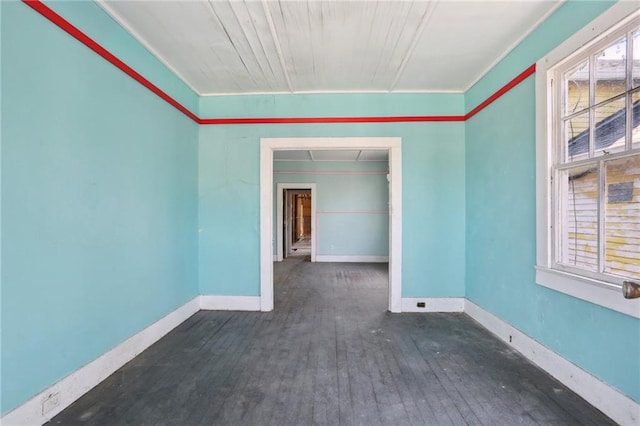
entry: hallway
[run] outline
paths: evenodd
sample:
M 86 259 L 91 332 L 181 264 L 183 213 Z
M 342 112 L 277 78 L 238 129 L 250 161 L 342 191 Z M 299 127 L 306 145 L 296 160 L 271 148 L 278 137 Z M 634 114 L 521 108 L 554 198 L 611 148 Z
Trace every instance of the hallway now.
M 275 264 L 275 310 L 269 313 L 200 311 L 52 420 L 51 424 L 248 425 L 303 425 L 312 424 L 341 425 L 415 425 L 614 424 L 601 413 L 490 334 L 464 314 L 391 314 L 387 312 L 387 264 L 311 263 L 300 257 Z

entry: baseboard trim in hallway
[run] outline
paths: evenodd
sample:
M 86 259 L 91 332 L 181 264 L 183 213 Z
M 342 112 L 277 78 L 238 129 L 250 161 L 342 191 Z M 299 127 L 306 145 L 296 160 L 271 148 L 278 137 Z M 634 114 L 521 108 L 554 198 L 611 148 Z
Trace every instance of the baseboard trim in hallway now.
M 425 313 L 432 312 L 430 313 L 439 312 L 464 312 L 465 300 L 464 298 L 401 298 L 401 312 L 421 312 Z
M 204 295 L 200 297 L 200 309 L 203 310 L 239 311 L 260 311 L 260 296 L 239 296 L 217 295 Z
M 357 263 L 385 263 L 389 262 L 389 256 L 354 256 L 332 255 L 316 255 L 316 262 L 334 262 Z
M 30 399 L 26 402 L 8 413 L 0 419 L 0 424 L 7 426 L 41 425 L 48 421 L 131 360 L 201 309 L 199 297 L 195 298 L 165 316 L 94 360 L 70 374 Z M 56 405 L 44 413 L 44 402 L 50 399 L 52 403 L 48 406 Z
M 469 300 L 465 299 L 465 313 L 478 322 L 486 329 L 519 352 L 526 358 L 541 368 L 620 425 L 640 425 L 640 405 L 628 397 L 597 378 L 541 344 L 491 313 L 485 310 Z

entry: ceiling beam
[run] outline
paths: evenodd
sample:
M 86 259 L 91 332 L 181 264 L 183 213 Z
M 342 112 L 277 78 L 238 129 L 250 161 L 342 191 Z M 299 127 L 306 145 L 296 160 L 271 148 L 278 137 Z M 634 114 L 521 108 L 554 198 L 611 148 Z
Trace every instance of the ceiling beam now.
M 287 84 L 287 86 L 290 92 L 294 92 L 292 84 L 287 69 L 282 50 L 281 44 L 277 35 L 273 19 L 266 0 L 261 1 L 269 27 L 271 35 L 272 36 L 284 76 Z
M 426 27 L 428 22 L 437 6 L 437 0 L 428 3 L 427 8 L 423 16 L 420 24 L 414 35 L 413 39 L 410 46 L 404 56 L 393 81 L 388 91 L 393 91 L 395 88 L 402 74 L 418 43 L 423 32 Z

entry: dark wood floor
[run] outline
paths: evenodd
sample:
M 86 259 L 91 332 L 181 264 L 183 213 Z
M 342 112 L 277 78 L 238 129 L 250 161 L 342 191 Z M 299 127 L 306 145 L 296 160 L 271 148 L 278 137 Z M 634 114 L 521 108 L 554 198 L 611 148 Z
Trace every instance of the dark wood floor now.
M 223 312 L 199 312 L 53 419 L 51 424 L 138 425 L 317 425 L 422 425 L 613 424 L 608 418 L 490 334 L 464 314 L 391 314 L 386 312 L 387 294 L 387 264 L 311 264 L 303 258 L 293 258 L 275 266 L 275 310 L 270 313 Z

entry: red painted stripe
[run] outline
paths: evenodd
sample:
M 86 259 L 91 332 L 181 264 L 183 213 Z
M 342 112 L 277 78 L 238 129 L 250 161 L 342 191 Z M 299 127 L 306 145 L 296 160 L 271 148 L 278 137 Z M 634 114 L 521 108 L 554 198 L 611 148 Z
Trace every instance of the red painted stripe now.
M 211 125 L 228 125 L 239 124 L 243 125 L 250 124 L 319 124 L 342 123 L 390 123 L 413 122 L 447 122 L 464 121 L 464 116 L 459 115 L 457 116 L 419 116 L 355 117 L 296 117 L 274 118 L 205 118 L 200 120 L 200 124 Z
M 108 61 L 198 124 L 205 125 L 236 125 L 259 124 L 321 124 L 344 123 L 395 123 L 418 122 L 465 122 L 523 81 L 536 71 L 536 64 L 532 65 L 488 98 L 465 115 L 412 116 L 344 117 L 288 117 L 280 118 L 276 117 L 254 118 L 200 118 L 118 58 L 100 45 L 39 0 L 21 0 L 26 4 Z
M 133 69 L 89 37 L 76 27 L 55 12 L 39 0 L 24 0 L 22 1 L 35 10 L 43 16 L 88 47 L 148 89 L 197 123 L 200 123 L 200 119 L 185 107 Z
M 469 112 L 463 117 L 465 121 L 469 119 L 485 108 L 506 93 L 523 81 L 531 75 L 535 73 L 536 69 L 536 64 L 534 63 L 529 67 L 497 91 L 492 95 Z

